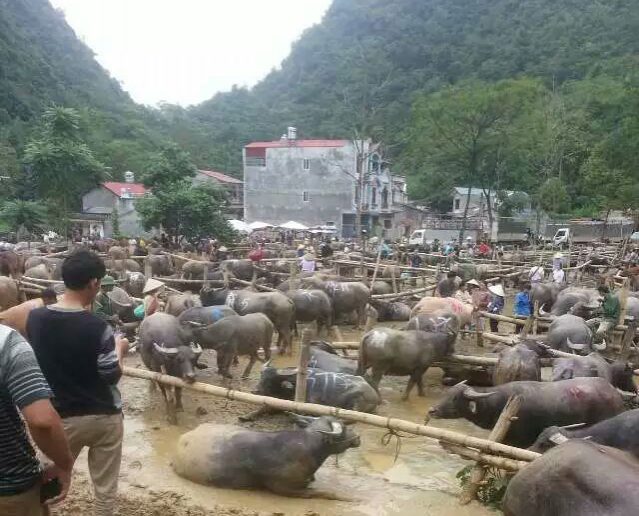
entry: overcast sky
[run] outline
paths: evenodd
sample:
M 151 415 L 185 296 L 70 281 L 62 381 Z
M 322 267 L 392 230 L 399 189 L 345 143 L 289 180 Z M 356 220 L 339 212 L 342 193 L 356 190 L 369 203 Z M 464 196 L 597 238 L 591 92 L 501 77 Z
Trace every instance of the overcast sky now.
M 162 100 L 186 106 L 206 100 L 219 91 L 229 90 L 233 84 L 252 86 L 273 68 L 278 67 L 289 52 L 292 44 L 305 29 L 319 22 L 332 0 L 51 0 L 53 5 L 64 10 L 67 20 L 76 32 L 96 53 L 98 61 L 117 79 L 136 101 L 153 105 Z

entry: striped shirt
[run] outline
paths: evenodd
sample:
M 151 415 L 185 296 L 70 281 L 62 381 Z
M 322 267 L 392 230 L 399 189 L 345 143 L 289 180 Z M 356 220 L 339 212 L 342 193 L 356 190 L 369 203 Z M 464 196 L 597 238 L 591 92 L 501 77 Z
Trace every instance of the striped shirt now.
M 53 404 L 62 418 L 92 415 L 108 415 L 121 413 L 121 397 L 116 385 L 122 374 L 116 353 L 114 335 L 111 326 L 86 310 L 61 308 L 55 304 L 31 312 L 27 322 L 27 334 L 43 373 L 54 394 Z
M 28 406 L 37 401 L 51 398 L 51 392 L 41 372 L 32 349 L 26 341 L 15 330 L 0 324 L 0 497 L 17 495 L 27 491 L 36 483 L 40 475 L 40 466 L 27 435 L 26 429 L 18 410 Z

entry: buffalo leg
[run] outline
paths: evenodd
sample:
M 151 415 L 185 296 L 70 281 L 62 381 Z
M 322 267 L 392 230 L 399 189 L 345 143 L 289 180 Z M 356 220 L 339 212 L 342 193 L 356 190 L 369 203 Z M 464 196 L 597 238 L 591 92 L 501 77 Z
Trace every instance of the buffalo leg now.
M 411 391 L 417 382 L 418 385 L 424 372 L 421 370 L 420 371 L 412 373 L 408 381 L 407 386 L 403 395 L 402 396 L 402 401 L 407 401 L 409 397 Z
M 231 379 L 233 378 L 229 371 L 231 365 L 236 354 L 231 352 L 227 353 L 218 353 L 217 361 L 218 363 L 218 374 L 225 378 Z
M 159 383 L 160 390 L 165 400 L 168 422 L 172 425 L 177 425 L 177 414 L 176 410 L 175 401 L 173 397 L 173 394 L 170 389 L 167 391 L 167 387 Z
M 257 353 L 255 352 L 250 355 L 249 362 L 243 373 L 242 378 L 246 380 L 249 376 L 254 365 L 257 360 Z
M 420 375 L 418 379 L 417 378 L 418 396 L 420 397 L 424 397 L 426 396 L 423 383 L 423 375 Z
M 384 373 L 384 369 L 378 368 L 374 366 L 372 370 L 371 384 L 374 388 L 379 395 L 379 387 L 382 377 Z

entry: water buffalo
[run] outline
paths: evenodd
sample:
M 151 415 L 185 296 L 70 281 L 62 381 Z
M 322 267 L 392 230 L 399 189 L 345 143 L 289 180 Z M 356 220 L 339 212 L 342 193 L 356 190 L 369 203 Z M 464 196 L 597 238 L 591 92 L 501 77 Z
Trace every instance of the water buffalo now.
M 319 369 L 327 372 L 344 373 L 354 375 L 357 373 L 357 362 L 338 356 L 335 350 L 331 347 L 329 343 L 321 341 L 315 341 L 310 343 L 310 354 L 308 364 L 308 368 Z
M 566 352 L 576 352 L 582 354 L 587 354 L 591 352 L 593 348 L 597 350 L 601 350 L 606 348 L 606 343 L 598 344 L 594 344 L 592 332 L 582 318 L 569 314 L 565 314 L 560 316 L 553 320 L 548 329 L 547 344 L 553 349 Z
M 174 271 L 174 267 L 173 262 L 170 256 L 166 255 L 158 254 L 150 254 L 146 259 L 151 268 L 153 276 L 168 276 L 172 275 Z
M 540 356 L 544 354 L 544 350 L 534 341 L 524 341 L 512 347 L 506 346 L 500 351 L 498 361 L 493 371 L 493 385 L 500 385 L 515 381 L 522 381 L 526 380 L 535 381 L 541 381 L 541 375 Z
M 372 368 L 372 376 L 371 383 L 377 391 L 383 374 L 409 376 L 408 383 L 401 400 L 407 400 L 413 386 L 417 384 L 419 396 L 425 396 L 422 377 L 433 362 L 454 352 L 455 337 L 441 331 L 437 333 L 411 330 L 401 331 L 385 328 L 377 328 L 364 335 L 360 344 L 360 352 L 358 364 L 358 374 L 364 375 L 368 368 Z
M 571 314 L 585 318 L 589 318 L 593 311 L 599 307 L 599 293 L 593 289 L 587 289 L 570 287 L 558 293 L 556 300 L 552 306 L 550 313 L 545 312 L 540 305 L 539 315 L 544 316 L 558 317 L 567 314 Z
M 447 310 L 453 312 L 458 316 L 462 327 L 471 323 L 473 309 L 472 305 L 463 303 L 455 298 L 424 297 L 419 302 L 412 310 L 411 314 L 412 318 L 418 314 L 431 314 L 436 311 L 441 310 Z
M 116 245 L 109 248 L 107 253 L 108 257 L 112 260 L 123 260 L 129 258 L 129 253 L 128 248 Z
M 566 286 L 553 283 L 534 283 L 531 288 L 530 296 L 531 306 L 534 306 L 535 302 L 537 302 L 540 309 L 545 307 L 549 310 L 556 301 L 559 294 Z
M 187 292 L 183 294 L 170 295 L 166 303 L 165 312 L 176 317 L 177 317 L 186 310 L 192 308 L 202 306 L 201 300 L 197 294 Z
M 342 453 L 350 448 L 359 447 L 360 438 L 339 421 L 331 417 L 314 418 L 297 416 L 297 424 L 304 429 L 274 432 L 260 432 L 229 425 L 204 424 L 185 434 L 178 441 L 177 452 L 171 466 L 178 475 L 197 483 L 235 489 L 249 489 L 264 488 L 283 496 L 310 497 L 322 495 L 305 489 L 314 479 L 314 474 L 330 455 Z
M 23 268 L 23 257 L 12 250 L 0 251 L 0 275 L 16 278 L 20 278 Z
M 370 413 L 374 412 L 380 401 L 378 394 L 365 379 L 360 376 L 330 372 L 308 368 L 306 402 L 319 404 Z M 254 393 L 289 400 L 294 398 L 297 372 L 297 367 L 277 369 L 265 363 L 260 380 Z
M 347 282 L 323 281 L 315 277 L 311 277 L 310 282 L 314 287 L 324 291 L 331 298 L 333 305 L 333 321 L 337 320 L 341 316 L 353 312 L 357 312 L 357 323 L 354 329 L 359 329 L 359 327 L 365 323 L 366 317 L 366 308 L 370 300 L 370 289 L 362 283 L 356 282 Z
M 189 280 L 200 280 L 204 279 L 204 273 L 207 269 L 211 272 L 215 269 L 215 265 L 211 262 L 199 261 L 186 261 L 182 266 L 182 275 L 184 279 Z M 208 274 L 207 277 L 208 280 Z
M 229 315 L 207 326 L 192 328 L 193 339 L 205 349 L 214 349 L 217 353 L 218 373 L 227 378 L 233 378 L 228 369 L 238 355 L 249 356 L 249 362 L 244 371 L 242 378 L 248 378 L 253 367 L 258 358 L 258 349 L 263 349 L 266 360 L 271 358 L 271 343 L 274 330 L 273 324 L 266 315 L 259 313 L 251 313 L 243 316 L 237 315 Z
M 583 440 L 574 440 L 557 447 L 525 467 L 510 481 L 503 500 L 504 516 L 627 516 L 636 514 L 639 506 L 639 462 L 629 453 Z
M 230 276 L 246 281 L 251 281 L 254 273 L 254 263 L 250 260 L 226 260 L 221 262 L 221 271 L 227 271 Z M 265 276 L 266 272 L 258 270 L 257 275 L 259 277 Z
M 138 261 L 128 258 L 130 259 L 116 260 L 107 260 L 105 263 L 107 269 L 118 272 L 123 273 L 126 271 L 141 273 L 142 269 L 140 264 Z
M 410 319 L 411 309 L 407 304 L 401 302 L 387 301 L 371 299 L 371 305 L 376 309 L 378 314 L 377 319 L 379 322 L 390 321 L 407 321 Z
M 0 276 L 0 309 L 5 310 L 19 304 L 20 298 L 18 287 L 15 281 L 11 278 L 4 276 Z
M 285 293 L 293 302 L 295 306 L 295 318 L 296 322 L 311 322 L 316 321 L 318 335 L 321 331 L 322 327 L 326 328 L 327 334 L 332 326 L 333 316 L 333 309 L 331 300 L 327 294 L 320 290 L 293 290 Z
M 633 379 L 634 374 L 633 369 L 628 363 L 622 362 L 608 363 L 603 357 L 596 353 L 592 353 L 584 357 L 580 356 L 576 356 L 569 358 L 557 358 L 553 360 L 553 367 L 552 380 L 557 381 L 580 377 L 598 377 L 606 379 L 614 386 L 624 391 L 636 393 L 637 389 Z
M 139 272 L 127 272 L 126 275 L 127 282 L 125 284 L 125 289 L 130 295 L 134 297 L 141 298 L 143 294 L 142 294 L 146 281 L 144 274 Z
M 566 425 L 578 423 L 594 423 L 621 413 L 624 409 L 623 399 L 620 393 L 606 380 L 599 378 L 577 378 L 556 382 L 517 381 L 494 387 L 472 388 L 462 383 L 450 388 L 441 401 L 429 409 L 428 415 L 435 418 L 446 419 L 464 418 L 485 429 L 492 429 L 510 397 L 516 395 L 520 395 L 524 398 L 516 419 L 512 424 L 504 442 L 513 446 L 526 447 L 532 445 L 543 430 L 552 425 Z
M 295 307 L 292 300 L 280 292 L 256 293 L 248 291 L 233 291 L 226 289 L 205 289 L 201 291 L 200 297 L 204 306 L 225 305 L 231 307 L 240 315 L 245 315 L 249 313 L 264 313 L 271 321 L 278 332 L 278 346 L 281 353 L 287 350 L 292 351 L 291 330 L 295 316 Z
M 192 326 L 193 327 L 212 324 L 229 315 L 237 315 L 237 312 L 230 307 L 223 305 L 218 306 L 196 307 L 187 309 L 178 316 L 178 320 L 182 326 Z M 190 325 L 190 323 L 197 323 L 193 325 Z
M 143 362 L 148 369 L 155 372 L 164 372 L 169 375 L 177 377 L 189 382 L 195 381 L 195 369 L 205 367 L 197 362 L 203 350 L 199 345 L 185 345 L 178 321 L 174 316 L 163 313 L 155 313 L 144 320 L 140 326 L 139 333 L 138 348 Z M 182 409 L 181 388 L 175 388 L 175 405 L 164 387 L 161 383 L 160 388 L 166 403 L 170 424 L 177 424 L 177 417 L 175 411 Z
M 28 278 L 31 278 L 43 280 L 52 280 L 52 274 L 50 269 L 48 265 L 44 263 L 40 263 L 42 264 L 37 265 L 26 270 L 24 275 Z
M 392 294 L 393 292 L 392 286 L 388 282 L 376 280 L 371 286 L 371 295 L 381 295 Z
M 567 427 L 552 426 L 544 430 L 530 449 L 539 453 L 543 453 L 557 445 L 562 444 L 570 439 L 590 439 L 596 443 L 627 451 L 639 459 L 639 434 L 637 430 L 639 426 L 639 409 L 627 411 L 588 427 L 584 425 L 571 425 Z

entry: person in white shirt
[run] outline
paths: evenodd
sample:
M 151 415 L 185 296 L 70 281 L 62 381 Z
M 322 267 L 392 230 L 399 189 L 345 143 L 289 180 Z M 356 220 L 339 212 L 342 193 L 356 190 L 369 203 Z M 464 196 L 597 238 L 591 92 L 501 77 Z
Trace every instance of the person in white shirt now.
M 543 281 L 544 275 L 544 269 L 542 265 L 538 265 L 532 267 L 529 272 L 529 281 L 532 283 L 538 283 L 542 281 Z
M 553 282 L 556 284 L 563 284 L 565 281 L 565 273 L 560 264 L 559 266 L 553 269 Z

